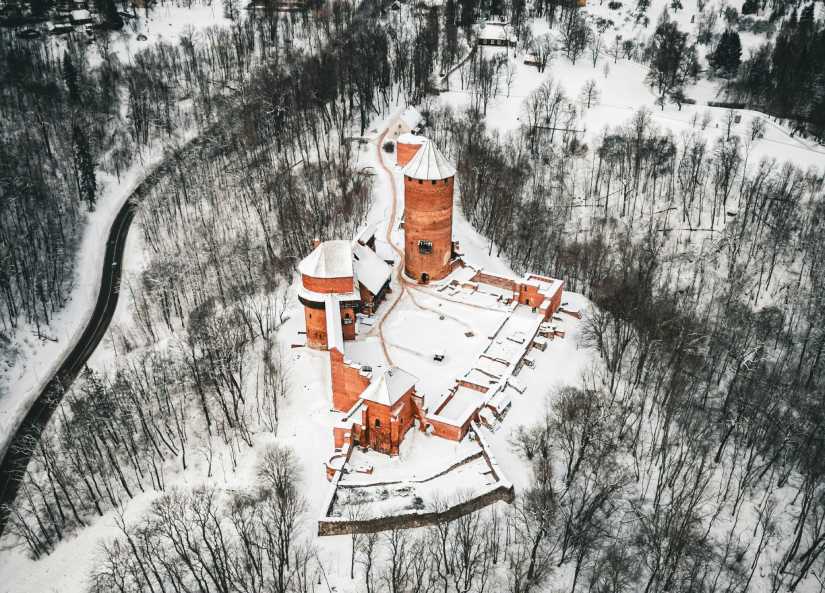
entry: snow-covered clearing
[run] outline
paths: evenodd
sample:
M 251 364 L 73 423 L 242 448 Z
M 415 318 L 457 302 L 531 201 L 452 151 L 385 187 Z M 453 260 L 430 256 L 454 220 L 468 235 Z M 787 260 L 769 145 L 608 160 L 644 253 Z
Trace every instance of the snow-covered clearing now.
M 685 89 L 687 96 L 696 98 L 697 104 L 684 104 L 681 109 L 669 103 L 662 109 L 656 105 L 656 93 L 644 82 L 648 66 L 628 59 L 617 60 L 605 54 L 600 55 L 594 68 L 590 54 L 583 55 L 573 64 L 560 53 L 556 53 L 545 71 L 541 74 L 535 66 L 523 64 L 526 53 L 520 49 L 482 48 L 486 57 L 506 53 L 515 73 L 509 87 L 503 79 L 499 86 L 499 94 L 490 100 L 485 117 L 488 128 L 504 135 L 524 125 L 524 101 L 547 80 L 563 87 L 569 103 L 568 108 L 575 109 L 584 142 L 595 146 L 605 130 L 615 129 L 628 124 L 635 112 L 644 107 L 649 108 L 654 123 L 663 131 L 668 131 L 677 138 L 693 132 L 701 132 L 711 144 L 726 133 L 725 124 L 729 109 L 707 106 L 708 101 L 720 100 L 716 95 L 719 82 L 702 79 Z M 735 113 L 742 118 L 732 127 L 732 134 L 749 137 L 751 121 L 760 117 L 768 124 L 764 137 L 753 140 L 748 159 L 755 163 L 764 157 L 790 161 L 802 168 L 825 166 L 825 148 L 813 142 L 791 135 L 790 130 L 757 111 L 739 110 Z M 450 78 L 449 90 L 441 93 L 437 101 L 458 110 L 468 107 L 472 102 L 471 91 L 462 89 L 460 73 L 455 71 Z M 601 98 L 588 108 L 580 99 L 581 90 L 589 80 L 595 81 Z M 534 23 L 537 35 L 546 29 L 546 22 Z

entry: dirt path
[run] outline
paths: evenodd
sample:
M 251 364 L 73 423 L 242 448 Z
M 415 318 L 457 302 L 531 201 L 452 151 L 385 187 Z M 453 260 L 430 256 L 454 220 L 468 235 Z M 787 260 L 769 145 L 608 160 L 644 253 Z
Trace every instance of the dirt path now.
M 392 201 L 388 223 L 386 229 L 385 240 L 398 255 L 399 257 L 396 273 L 400 289 L 396 297 L 380 320 L 377 327 L 382 349 L 385 357 L 390 367 L 394 364 L 390 354 L 388 346 L 384 336 L 384 323 L 401 300 L 406 290 L 406 283 L 403 277 L 404 263 L 404 252 L 396 246 L 392 240 L 392 233 L 396 223 L 397 207 L 397 189 L 393 173 L 385 164 L 382 152 L 382 148 L 388 129 L 388 127 L 379 137 L 375 147 L 378 164 L 386 176 L 389 182 Z
M 380 320 L 376 327 L 370 331 L 368 335 L 374 335 L 377 331 L 385 358 L 390 366 L 394 363 L 389 351 L 389 346 L 398 347 L 386 341 L 384 333 L 384 324 L 405 295 L 409 297 L 415 307 L 421 310 L 430 312 L 441 317 L 448 318 L 458 323 L 473 333 L 477 333 L 476 329 L 460 318 L 421 304 L 413 296 L 413 290 L 426 296 L 454 304 L 482 310 L 496 310 L 492 308 L 450 299 L 418 286 L 404 277 L 404 252 L 392 241 L 392 233 L 396 224 L 398 205 L 397 186 L 393 172 L 385 162 L 382 147 L 389 129 L 385 129 L 383 133 L 379 136 L 375 145 L 376 154 L 379 168 L 384 172 L 390 185 L 391 203 L 390 213 L 385 235 L 385 240 L 399 257 L 396 272 L 396 276 L 400 289 L 395 298 Z

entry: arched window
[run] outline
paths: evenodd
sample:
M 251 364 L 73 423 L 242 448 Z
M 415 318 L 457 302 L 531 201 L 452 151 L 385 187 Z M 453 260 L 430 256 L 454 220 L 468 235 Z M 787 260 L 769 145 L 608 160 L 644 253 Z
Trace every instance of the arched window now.
M 379 429 L 381 427 L 381 423 L 379 419 L 375 419 L 374 425 L 376 429 Z

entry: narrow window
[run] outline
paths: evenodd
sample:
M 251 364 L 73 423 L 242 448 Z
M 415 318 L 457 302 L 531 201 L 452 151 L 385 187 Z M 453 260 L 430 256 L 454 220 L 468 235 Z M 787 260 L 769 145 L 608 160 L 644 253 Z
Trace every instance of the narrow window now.
M 428 255 L 432 253 L 433 249 L 432 245 L 432 241 L 426 240 L 420 240 L 418 243 L 418 249 L 420 254 L 424 255 Z
M 374 424 L 376 429 L 378 429 L 381 427 L 381 423 L 379 419 L 376 419 Z

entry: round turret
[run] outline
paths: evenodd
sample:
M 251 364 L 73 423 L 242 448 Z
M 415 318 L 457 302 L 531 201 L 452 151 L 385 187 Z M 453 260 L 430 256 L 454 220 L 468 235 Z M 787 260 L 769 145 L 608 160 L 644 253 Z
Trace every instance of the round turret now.
M 452 212 L 455 169 L 432 142 L 428 140 L 403 169 L 405 194 L 405 271 L 408 276 L 423 282 L 441 279 L 449 274 L 453 248 L 452 237 Z

